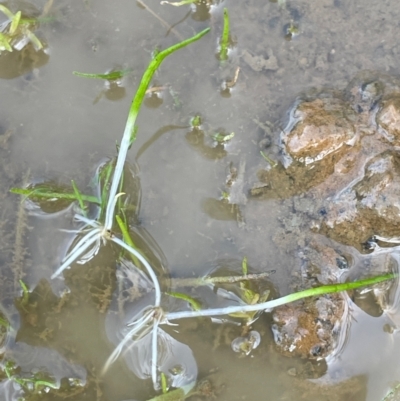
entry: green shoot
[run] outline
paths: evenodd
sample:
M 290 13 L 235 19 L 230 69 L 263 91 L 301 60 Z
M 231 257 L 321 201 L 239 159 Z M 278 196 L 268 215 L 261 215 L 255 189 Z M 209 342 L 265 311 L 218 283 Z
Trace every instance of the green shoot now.
M 74 71 L 73 72 L 74 75 L 80 77 L 96 79 L 108 80 L 111 81 L 120 79 L 132 72 L 132 69 L 123 69 L 125 70 L 113 71 L 112 72 L 105 74 L 101 74 L 85 73 Z
M 20 22 L 21 16 L 21 11 L 18 11 L 13 17 L 11 20 L 12 20 L 11 25 L 9 29 L 9 33 L 10 35 L 14 35 L 17 29 Z
M 45 380 L 37 375 L 32 376 L 34 377 L 28 378 L 18 377 L 16 374 L 16 369 L 15 364 L 11 361 L 7 361 L 4 367 L 4 371 L 8 379 L 13 381 L 18 384 L 22 387 L 29 390 L 33 386 L 36 391 L 37 391 L 45 387 L 48 387 L 54 389 L 58 389 L 59 387 L 57 384 L 48 380 Z
M 28 29 L 27 28 L 23 30 L 26 36 L 27 36 L 34 46 L 36 50 L 39 50 L 43 48 L 43 46 L 39 39 L 38 39 L 36 35 Z
M 276 162 L 270 158 L 262 151 L 260 151 L 260 153 L 262 156 L 271 166 L 273 168 L 277 166 L 277 162 Z
M 261 295 L 250 289 L 248 289 L 246 285 L 248 283 L 240 282 L 240 296 L 243 301 L 248 305 L 255 305 L 259 303 L 264 303 L 268 298 L 270 294 L 270 290 L 267 290 Z M 247 325 L 253 323 L 259 311 L 243 312 L 238 312 L 230 313 L 229 316 L 237 318 L 244 319 Z
M 105 221 L 105 227 L 107 230 L 111 230 L 113 224 L 115 204 L 114 200 L 118 189 L 126 158 L 127 152 L 130 147 L 136 138 L 136 131 L 134 130 L 137 117 L 146 94 L 147 89 L 153 76 L 165 58 L 174 52 L 198 40 L 210 31 L 209 27 L 192 37 L 170 47 L 160 52 L 152 59 L 143 75 L 129 111 L 128 117 L 118 155 L 117 163 L 115 168 L 108 200 Z
M 202 123 L 201 118 L 199 115 L 196 115 L 190 120 L 190 124 L 192 128 L 196 128 L 196 129 L 200 128 L 200 127 Z
M 232 139 L 235 135 L 235 133 L 233 132 L 229 134 L 221 133 L 216 133 L 211 135 L 212 138 L 217 142 L 223 144 L 227 142 Z
M 243 257 L 242 264 L 242 272 L 245 277 L 248 273 L 248 270 L 247 257 L 245 257 L 247 256 Z
M 2 50 L 7 50 L 8 52 L 12 52 L 12 48 L 10 44 L 10 41 L 8 37 L 2 33 L 0 33 L 0 54 Z
M 197 311 L 187 311 L 167 313 L 165 316 L 166 320 L 169 321 L 183 318 L 205 316 L 232 315 L 232 314 L 241 313 L 261 311 L 274 308 L 286 304 L 309 297 L 313 297 L 333 293 L 351 290 L 391 280 L 398 277 L 398 273 L 390 273 L 387 274 L 360 280 L 355 282 L 337 283 L 338 284 L 325 285 L 290 294 L 283 297 L 265 302 L 258 303 L 253 305 L 233 306 L 222 308 L 209 309 Z
M 129 233 L 129 231 L 126 222 L 122 220 L 120 216 L 116 214 L 116 220 L 120 229 L 122 233 L 124 242 L 128 244 L 130 246 L 135 249 L 138 249 L 136 245 L 134 243 Z M 129 254 L 131 257 L 132 261 L 137 268 L 141 268 L 141 265 L 138 259 L 134 254 L 130 253 Z
M 171 296 L 175 298 L 183 300 L 189 303 L 193 309 L 193 310 L 197 311 L 201 310 L 201 303 L 192 297 L 186 294 L 177 292 L 167 292 L 166 294 Z
M 167 377 L 166 376 L 163 372 L 160 373 L 161 379 L 161 389 L 163 394 L 166 394 L 168 391 Z
M 10 52 L 14 51 L 12 47 L 14 43 L 20 41 L 25 35 L 33 45 L 37 51 L 43 48 L 43 46 L 39 39 L 34 34 L 31 29 L 34 28 L 37 21 L 33 19 L 26 19 L 22 18 L 22 14 L 19 10 L 15 15 L 6 7 L 2 4 L 0 4 L 0 12 L 6 15 L 10 22 L 3 30 L 0 34 L 0 53 L 4 50 Z
M 74 180 L 71 180 L 72 188 L 73 186 L 74 193 L 77 199 L 81 209 L 84 216 L 87 217 L 84 202 L 82 198 L 82 195 L 76 185 Z
M 220 45 L 220 49 L 219 56 L 221 61 L 225 61 L 228 59 L 229 37 L 230 25 L 229 20 L 229 16 L 227 8 L 224 8 L 223 13 L 223 18 L 224 22 L 222 35 Z
M 21 280 L 19 280 L 20 286 L 21 284 L 22 291 L 22 295 L 21 306 L 24 306 L 28 304 L 29 300 L 29 289 L 27 285 Z
M 25 189 L 21 188 L 11 188 L 9 192 L 16 194 L 24 195 L 34 201 L 38 201 L 46 199 L 52 199 L 69 200 L 74 201 L 78 199 L 75 193 L 52 192 L 50 188 L 42 188 L 39 186 L 35 188 L 29 188 Z M 100 200 L 97 197 L 88 195 L 81 194 L 81 199 L 91 203 L 100 204 Z

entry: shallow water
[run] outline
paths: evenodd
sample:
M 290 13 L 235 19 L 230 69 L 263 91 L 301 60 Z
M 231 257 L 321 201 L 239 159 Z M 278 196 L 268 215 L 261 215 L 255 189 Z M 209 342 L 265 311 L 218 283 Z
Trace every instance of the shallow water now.
M 52 216 L 25 210 L 17 195 L 5 195 L 8 188 L 31 182 L 55 180 L 67 185 L 73 178 L 82 190 L 90 191 L 90 181 L 103 158 L 115 156 L 115 145 L 121 138 L 132 96 L 155 48 L 164 48 L 211 25 L 211 34 L 166 59 L 153 81 L 154 86 L 168 87 L 160 92 L 161 101 L 145 102 L 138 120 L 138 138 L 129 154 L 129 162 L 139 170 L 141 193 L 138 240 L 148 235 L 155 243 L 142 239 L 143 248 L 154 263 L 164 263 L 172 277 L 197 277 L 208 273 L 222 260 L 241 261 L 245 255 L 255 271 L 276 270 L 269 280 L 282 296 L 306 284 L 303 273 L 304 250 L 315 239 L 307 221 L 307 202 L 319 204 L 320 200 L 306 195 L 283 200 L 249 200 L 249 191 L 258 181 L 257 172 L 269 164 L 259 155 L 259 141 L 266 137 L 273 139 L 267 154 L 278 160 L 277 137 L 285 124 L 287 109 L 301 92 L 320 86 L 342 90 L 359 71 L 369 69 L 399 77 L 397 33 L 400 9 L 397 1 L 340 0 L 264 2 L 260 0 L 235 2 L 227 0 L 211 7 L 209 16 L 189 6 L 174 7 L 147 0 L 146 5 L 172 29 L 166 27 L 147 9 L 133 1 L 55 1 L 48 14 L 55 19 L 41 24 L 35 34 L 47 44 L 48 62 L 16 78 L 0 80 L 3 95 L 0 112 L 2 172 L 1 189 L 2 232 L 1 247 L 2 304 L 5 314 L 18 332 L 8 345 L 10 358 L 17 361 L 26 375 L 38 368 L 56 378 L 73 377 L 87 382 L 87 386 L 35 395 L 31 399 L 58 400 L 68 395 L 72 400 L 149 400 L 155 393 L 149 380 L 138 379 L 129 369 L 129 364 L 121 357 L 103 377 L 99 372 L 115 346 L 107 335 L 119 288 L 115 275 L 115 250 L 107 247 L 88 264 L 72 266 L 63 279 L 50 280 L 74 237 L 60 229 L 72 229 L 72 209 Z M 231 351 L 230 342 L 241 334 L 238 326 L 213 324 L 204 319 L 183 321 L 179 327 L 167 327 L 166 332 L 193 350 L 200 378 L 210 377 L 218 400 L 262 399 L 291 400 L 380 400 L 400 377 L 399 357 L 398 316 L 395 309 L 378 317 L 371 316 L 349 299 L 350 311 L 346 340 L 328 362 L 300 360 L 283 356 L 275 349 L 269 314 L 261 317 L 254 326 L 262 336 L 261 345 L 245 358 Z M 113 102 L 102 81 L 77 77 L 71 71 L 98 73 L 121 67 L 133 69 L 122 81 L 127 95 Z M 189 121 L 195 114 L 201 114 L 207 132 L 235 132 L 222 153 L 210 151 L 211 141 L 190 135 Z M 229 10 L 235 46 L 226 65 L 221 67 L 215 55 L 221 28 L 223 6 Z M 352 268 L 349 274 L 354 280 L 364 265 L 374 272 L 379 268 L 354 249 L 328 243 L 348 256 Z M 13 307 L 13 298 L 20 296 L 19 278 L 24 280 L 33 292 L 27 307 Z M 228 188 L 236 198 L 237 210 L 222 210 L 216 201 Z M 221 96 L 221 85 L 234 77 L 237 66 L 241 69 L 230 97 Z M 229 189 L 226 184 L 231 165 L 239 170 L 237 182 Z M 7 379 L 2 383 L 11 400 L 17 399 L 19 390 L 11 391 Z M 49 350 L 47 363 L 36 359 L 41 346 Z M 287 26 L 298 26 L 299 34 L 287 40 Z M 31 1 L 40 15 L 47 1 Z M 15 10 L 28 6 L 26 2 L 7 2 Z M 396 262 L 398 249 L 387 251 Z M 265 67 L 258 72 L 257 55 Z M 57 298 L 68 286 L 70 294 Z M 199 295 L 205 299 L 213 295 L 206 292 Z M 178 108 L 171 93 L 180 100 Z M 178 301 L 171 308 L 181 307 Z M 293 213 L 302 208 L 305 213 Z

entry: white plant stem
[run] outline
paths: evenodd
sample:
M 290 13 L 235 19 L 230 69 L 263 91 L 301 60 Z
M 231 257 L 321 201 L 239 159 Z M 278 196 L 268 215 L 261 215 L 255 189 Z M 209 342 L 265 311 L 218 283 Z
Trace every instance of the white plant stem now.
M 88 233 L 80 240 L 78 242 L 73 249 L 65 259 L 61 266 L 55 271 L 51 277 L 52 280 L 57 277 L 76 260 L 93 244 L 97 241 L 99 241 L 101 237 L 101 233 L 102 229 L 100 228 L 95 228 Z
M 258 304 L 252 305 L 245 305 L 231 306 L 220 308 L 215 308 L 196 311 L 185 311 L 165 313 L 165 317 L 166 321 L 177 320 L 185 318 L 206 317 L 219 316 L 224 315 L 228 315 L 238 313 L 244 313 L 249 312 L 262 311 L 280 306 L 288 303 L 293 302 L 298 299 L 292 299 L 295 294 L 291 294 L 277 299 Z
M 153 385 L 154 389 L 157 390 L 157 378 L 158 356 L 158 329 L 160 322 L 160 317 L 159 317 L 154 320 L 154 322 L 152 334 L 152 354 L 151 369 L 151 373 Z
M 155 291 L 155 302 L 154 307 L 160 307 L 161 301 L 161 291 L 158 279 L 154 271 L 146 259 L 135 249 L 124 242 L 120 239 L 114 236 L 115 237 L 111 237 L 111 240 L 138 258 L 140 262 L 144 265 L 153 283 Z
M 171 312 L 165 314 L 163 323 L 167 323 L 171 320 L 176 320 L 185 318 L 228 315 L 239 313 L 255 312 L 268 310 L 285 304 L 309 297 L 316 296 L 345 291 L 374 284 L 398 277 L 398 273 L 390 273 L 385 275 L 369 278 L 354 282 L 332 284 L 319 287 L 312 288 L 284 296 L 280 298 L 253 305 L 238 305 L 219 308 L 194 311 Z

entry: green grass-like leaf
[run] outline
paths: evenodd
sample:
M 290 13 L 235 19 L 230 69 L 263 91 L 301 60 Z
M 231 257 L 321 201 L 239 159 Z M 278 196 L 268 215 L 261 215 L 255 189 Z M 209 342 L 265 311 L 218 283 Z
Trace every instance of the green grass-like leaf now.
M 76 193 L 68 193 L 54 192 L 50 189 L 40 188 L 29 188 L 25 189 L 21 188 L 11 188 L 9 192 L 16 194 L 24 195 L 28 198 L 30 198 L 33 200 L 53 199 L 68 200 L 72 200 L 70 201 L 78 200 Z M 97 197 L 88 195 L 80 194 L 81 200 L 97 204 L 100 204 L 100 200 Z
M 189 303 L 193 309 L 193 310 L 197 311 L 201 310 L 201 303 L 192 297 L 186 294 L 178 292 L 167 292 L 167 295 L 169 295 L 175 298 L 183 300 Z
M 132 69 L 125 69 L 123 70 L 115 71 L 105 74 L 85 73 L 74 71 L 73 72 L 74 75 L 79 77 L 90 78 L 94 79 L 111 80 L 109 81 L 120 79 L 125 76 L 132 72 Z
M 219 55 L 221 61 L 225 61 L 228 59 L 229 37 L 230 27 L 229 16 L 227 8 L 224 8 L 223 15 L 223 20 L 224 22 L 222 35 L 220 45 L 220 51 Z
M 207 28 L 190 38 L 185 40 L 157 53 L 151 61 L 143 75 L 138 88 L 132 102 L 128 115 L 123 136 L 119 150 L 118 157 L 113 177 L 108 199 L 105 221 L 105 225 L 106 229 L 111 229 L 113 223 L 115 212 L 115 204 L 113 201 L 117 193 L 121 177 L 123 173 L 123 167 L 125 163 L 127 153 L 136 138 L 135 123 L 146 93 L 148 87 L 153 76 L 165 58 L 176 51 L 200 39 L 210 31 L 210 28 Z

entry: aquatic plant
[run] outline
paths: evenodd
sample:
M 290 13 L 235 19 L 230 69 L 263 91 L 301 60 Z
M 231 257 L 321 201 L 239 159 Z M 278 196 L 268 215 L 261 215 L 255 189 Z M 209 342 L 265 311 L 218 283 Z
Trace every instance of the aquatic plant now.
M 66 257 L 61 265 L 52 276 L 52 279 L 60 275 L 64 269 L 79 258 L 87 260 L 97 254 L 100 244 L 108 241 L 112 241 L 124 248 L 137 257 L 143 264 L 152 278 L 157 289 L 156 294 L 156 306 L 158 306 L 160 301 L 160 292 L 154 272 L 145 259 L 134 249 L 112 234 L 112 229 L 115 218 L 115 209 L 119 197 L 125 195 L 122 193 L 117 194 L 119 188 L 128 150 L 136 138 L 136 130 L 135 123 L 149 84 L 154 74 L 165 58 L 174 52 L 196 41 L 209 32 L 210 28 L 208 28 L 190 38 L 157 53 L 151 61 L 143 75 L 136 93 L 133 99 L 129 112 L 123 136 L 118 151 L 118 155 L 111 179 L 111 186 L 108 195 L 108 200 L 105 206 L 105 210 L 104 225 L 97 221 L 93 220 L 88 220 L 86 217 L 77 215 L 75 218 L 85 223 L 85 227 L 89 226 L 93 228 L 80 240 Z
M 4 366 L 4 371 L 8 379 L 16 383 L 24 389 L 29 390 L 33 388 L 36 391 L 44 390 L 47 388 L 58 389 L 59 385 L 44 375 L 40 373 L 35 374 L 29 377 L 24 377 L 18 374 L 18 370 L 14 362 L 8 360 Z
M 191 310 L 172 312 L 165 311 L 160 304 L 146 307 L 135 316 L 128 324 L 130 329 L 114 350 L 104 365 L 103 372 L 107 371 L 120 355 L 124 355 L 131 348 L 137 346 L 150 348 L 151 362 L 151 376 L 156 389 L 157 375 L 158 347 L 162 338 L 167 334 L 159 327 L 186 318 L 209 317 L 215 318 L 219 316 L 238 318 L 245 322 L 245 325 L 249 325 L 257 319 L 259 312 L 268 311 L 279 306 L 307 298 L 345 291 L 376 284 L 399 277 L 397 273 L 391 273 L 369 278 L 353 282 L 338 283 L 316 287 L 267 301 L 262 297 L 254 292 L 247 292 L 246 296 L 238 297 L 228 291 L 219 291 L 224 297 L 228 296 L 236 305 L 217 308 L 202 309 L 200 304 L 188 294 L 170 293 L 168 295 L 185 300 L 191 308 Z M 238 282 L 248 282 L 252 277 L 246 274 L 242 276 L 242 281 L 235 277 Z M 215 279 L 215 284 L 225 281 L 229 282 L 229 276 Z M 203 285 L 209 285 L 206 277 Z M 143 342 L 144 337 L 149 339 Z M 174 339 L 170 339 L 170 345 Z M 190 385 L 186 391 L 190 391 Z
M 161 325 L 167 325 L 184 318 L 211 317 L 222 316 L 240 319 L 248 326 L 264 311 L 268 311 L 275 307 L 309 297 L 339 292 L 379 283 L 397 277 L 394 273 L 379 276 L 354 282 L 332 284 L 313 288 L 272 300 L 267 300 L 269 292 L 259 293 L 251 289 L 248 284 L 253 280 L 259 280 L 264 273 L 254 274 L 248 272 L 247 260 L 243 259 L 241 276 L 209 277 L 198 279 L 196 285 L 208 285 L 215 286 L 224 282 L 239 284 L 237 294 L 223 289 L 219 292 L 237 305 L 215 308 L 205 308 L 193 297 L 185 293 L 173 291 L 165 292 L 166 295 L 185 301 L 191 309 L 173 312 L 163 309 L 160 280 L 153 267 L 136 246 L 130 237 L 128 224 L 122 212 L 121 198 L 125 195 L 122 191 L 122 183 L 128 150 L 136 139 L 136 120 L 152 77 L 166 57 L 200 38 L 209 32 L 208 28 L 192 37 L 155 54 L 143 75 L 129 111 L 128 117 L 116 160 L 112 160 L 103 166 L 99 174 L 100 189 L 98 197 L 81 194 L 74 181 L 70 182 L 72 187 L 62 192 L 53 186 L 37 185 L 23 190 L 14 188 L 13 193 L 19 193 L 39 202 L 44 200 L 53 199 L 78 202 L 81 212 L 73 217 L 81 224 L 76 243 L 50 278 L 55 279 L 74 262 L 84 263 L 92 259 L 98 252 L 101 246 L 108 242 L 112 242 L 127 251 L 135 267 L 142 266 L 147 273 L 154 290 L 154 301 L 139 311 L 125 326 L 126 332 L 106 362 L 103 373 L 121 356 L 138 347 L 150 347 L 149 358 L 151 359 L 149 373 L 154 387 L 172 396 L 159 396 L 154 399 L 173 399 L 172 392 L 168 393 L 165 374 L 159 369 L 159 347 L 164 343 L 182 350 L 182 345 L 162 329 Z M 229 16 L 224 8 L 224 27 L 221 43 L 220 60 L 226 60 L 229 42 Z M 195 377 L 176 391 L 177 399 L 185 398 L 195 384 Z M 92 78 L 107 79 L 119 79 L 123 73 L 118 71 L 117 75 L 103 74 L 75 74 Z M 99 205 L 99 213 L 95 219 L 88 217 L 86 202 Z M 221 144 L 233 138 L 233 134 L 215 136 L 214 140 Z M 201 124 L 200 118 L 193 118 L 191 127 L 198 130 Z M 116 222 L 122 235 L 122 239 L 117 236 L 114 230 Z M 20 282 L 23 289 L 23 301 L 29 292 Z M 16 376 L 6 367 L 10 379 Z M 37 383 L 51 387 L 48 383 L 39 380 Z
M 219 57 L 221 61 L 226 61 L 228 58 L 229 39 L 230 25 L 229 20 L 229 16 L 227 8 L 224 8 L 223 13 L 223 29 L 222 36 L 220 42 L 220 46 Z
M 113 80 L 117 80 L 122 78 L 132 72 L 132 70 L 128 68 L 129 69 L 118 70 L 103 74 L 99 73 L 100 74 L 90 73 L 84 73 L 76 71 L 73 71 L 73 75 L 85 78 L 99 79 L 112 81 Z
M 4 51 L 12 52 L 13 49 L 20 50 L 29 42 L 33 44 L 36 50 L 42 49 L 43 45 L 37 37 L 32 31 L 36 23 L 31 19 L 23 18 L 21 10 L 14 14 L 4 5 L 0 3 L 0 11 L 9 19 L 0 25 L 0 54 Z

